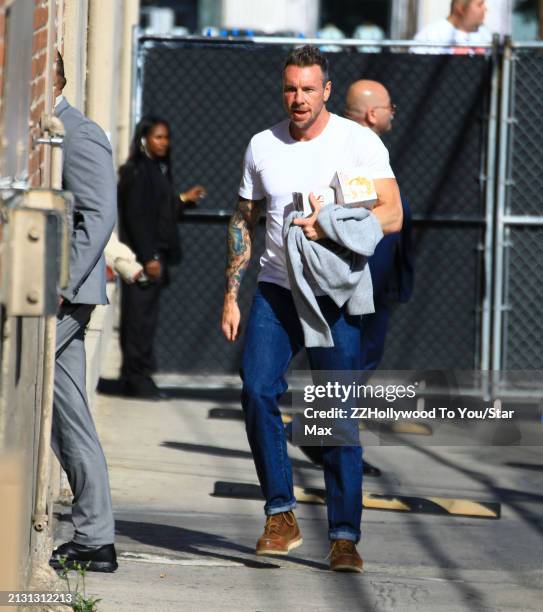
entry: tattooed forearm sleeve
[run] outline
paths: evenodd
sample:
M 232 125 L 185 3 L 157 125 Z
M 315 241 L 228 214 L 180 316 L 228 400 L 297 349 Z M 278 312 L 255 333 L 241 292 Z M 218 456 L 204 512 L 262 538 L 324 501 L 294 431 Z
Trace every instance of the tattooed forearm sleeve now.
M 255 201 L 240 198 L 228 226 L 228 246 L 225 293 L 236 299 L 243 275 L 250 262 L 254 232 L 262 206 L 265 200 Z

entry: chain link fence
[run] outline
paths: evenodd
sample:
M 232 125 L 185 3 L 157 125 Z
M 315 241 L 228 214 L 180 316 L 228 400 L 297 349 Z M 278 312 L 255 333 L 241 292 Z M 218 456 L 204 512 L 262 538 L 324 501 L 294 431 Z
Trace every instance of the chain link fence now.
M 511 181 L 510 198 L 508 204 L 508 213 L 515 215 L 533 215 L 543 217 L 543 176 L 541 170 L 543 166 L 543 148 L 541 147 L 543 130 L 542 96 L 543 92 L 543 50 L 531 49 L 516 49 L 511 59 L 512 65 L 512 93 L 510 144 L 510 173 Z
M 384 137 L 402 193 L 409 199 L 414 216 L 417 287 L 410 302 L 397 308 L 392 321 L 383 368 L 473 368 L 479 365 L 481 337 L 482 270 L 485 223 L 485 184 L 483 179 L 492 58 L 488 55 L 462 56 L 419 55 L 385 49 L 380 53 L 360 53 L 353 47 L 329 54 L 333 92 L 328 108 L 341 115 L 348 86 L 355 80 L 366 77 L 384 82 L 398 108 L 393 130 Z M 141 39 L 139 50 L 139 113 L 159 115 L 171 122 L 173 170 L 176 189 L 182 190 L 195 183 L 204 184 L 209 195 L 197 211 L 187 213 L 180 229 L 185 255 L 182 264 L 174 271 L 172 284 L 163 295 L 156 349 L 159 372 L 234 372 L 238 369 L 241 345 L 229 345 L 221 336 L 219 324 L 223 296 L 227 219 L 237 198 L 243 153 L 252 135 L 284 119 L 281 92 L 281 66 L 290 46 L 235 42 Z M 255 285 L 258 265 L 254 262 L 242 285 L 241 308 L 246 316 Z M 255 250 L 259 254 L 263 248 L 263 226 Z
M 524 45 L 517 45 L 506 49 L 504 60 L 504 84 L 502 98 L 500 164 L 497 219 L 497 260 L 495 274 L 494 367 L 498 369 L 517 370 L 543 368 L 543 320 L 541 316 L 542 289 L 539 268 L 543 255 L 543 149 L 541 145 L 543 138 L 543 46 L 539 44 Z

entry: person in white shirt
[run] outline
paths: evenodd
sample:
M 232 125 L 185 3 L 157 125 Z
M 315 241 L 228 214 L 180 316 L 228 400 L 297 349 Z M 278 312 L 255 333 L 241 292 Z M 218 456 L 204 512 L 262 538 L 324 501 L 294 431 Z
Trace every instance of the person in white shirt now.
M 265 498 L 266 527 L 255 548 L 258 555 L 284 555 L 303 542 L 293 511 L 295 505 L 291 468 L 278 401 L 287 388 L 285 375 L 293 356 L 304 347 L 303 332 L 290 289 L 283 239 L 283 222 L 293 208 L 292 193 L 302 191 L 315 192 L 329 185 L 337 169 L 364 166 L 374 178 L 378 200 L 370 219 L 380 233 L 398 232 L 402 222 L 402 208 L 398 187 L 389 163 L 388 151 L 374 131 L 329 112 L 325 106 L 331 93 L 327 59 L 314 47 L 306 46 L 292 51 L 286 59 L 283 72 L 283 102 L 289 118 L 253 136 L 246 150 L 238 204 L 229 223 L 225 296 L 221 326 L 228 341 L 235 341 L 239 334 L 241 317 L 237 299 L 242 276 L 250 263 L 254 232 L 261 212 L 266 214 L 266 248 L 260 260 L 259 283 L 245 332 L 241 374 L 243 382 L 242 401 L 247 433 L 262 491 Z M 362 505 L 362 452 L 357 438 L 357 445 L 314 447 L 321 451 L 327 494 L 331 570 L 362 572 L 362 561 L 355 547 L 359 540 Z M 329 296 L 314 293 L 331 329 L 335 346 L 328 348 L 306 348 L 312 369 L 332 371 L 357 370 L 360 362 L 360 319 L 336 305 Z M 319 209 L 316 199 L 310 195 L 315 213 L 307 218 L 295 220 L 309 241 L 326 237 L 318 222 Z
M 444 53 L 459 54 L 470 53 L 469 49 L 461 48 L 454 49 L 454 45 L 465 44 L 473 45 L 486 44 L 492 42 L 492 34 L 484 25 L 487 8 L 485 0 L 452 0 L 450 12 L 448 18 L 429 24 L 414 36 L 416 41 L 428 43 L 441 43 L 449 46 L 447 48 L 433 47 L 419 47 L 412 49 L 416 52 L 440 54 Z

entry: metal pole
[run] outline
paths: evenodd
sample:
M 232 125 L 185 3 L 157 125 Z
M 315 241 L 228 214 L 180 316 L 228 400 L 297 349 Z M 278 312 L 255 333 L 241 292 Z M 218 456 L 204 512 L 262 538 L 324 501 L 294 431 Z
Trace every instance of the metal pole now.
M 53 412 L 54 378 L 55 366 L 56 336 L 56 315 L 50 315 L 45 318 L 42 394 L 38 451 L 36 491 L 35 497 L 34 510 L 32 518 L 34 529 L 40 532 L 44 530 L 48 522 L 48 509 L 47 505 L 51 467 L 51 435 Z M 51 163 L 50 186 L 54 189 L 62 189 L 62 147 L 53 145 L 51 155 Z M 60 140 L 64 133 L 61 121 L 55 117 L 50 117 L 49 122 L 45 127 L 56 140 Z
M 56 327 L 56 315 L 45 317 L 43 372 L 42 400 L 40 420 L 40 430 L 38 450 L 37 477 L 34 510 L 32 517 L 33 525 L 36 531 L 43 531 L 48 524 L 47 504 L 49 480 L 51 464 L 51 451 L 50 447 L 53 405 L 55 357 Z
M 344 47 L 400 48 L 408 51 L 412 48 L 429 48 L 479 49 L 492 50 L 492 44 L 488 43 L 475 45 L 466 43 L 450 45 L 439 43 L 429 43 L 410 40 L 386 40 L 380 41 L 356 39 L 348 39 L 302 38 L 271 36 L 239 37 L 230 36 L 218 37 L 209 37 L 197 35 L 182 36 L 166 34 L 155 35 L 151 34 L 147 35 L 137 29 L 136 34 L 143 42 L 150 41 L 170 43 L 174 42 L 200 43 L 211 44 L 223 44 L 228 43 L 276 45 L 280 46 L 305 45 L 323 46 L 332 45 Z
M 512 50 L 508 40 L 504 48 L 503 65 L 503 71 L 500 118 L 500 143 L 498 159 L 498 191 L 496 221 L 494 288 L 494 308 L 492 370 L 500 370 L 504 365 L 502 361 L 503 353 L 504 268 L 505 230 L 504 220 L 506 209 L 506 202 L 508 191 L 508 152 L 510 141 L 510 117 L 511 91 Z
M 141 85 L 140 80 L 141 78 L 139 62 L 139 50 L 140 31 L 138 27 L 134 26 L 133 30 L 132 45 L 132 69 L 131 90 L 132 106 L 130 130 L 130 134 L 133 134 L 135 127 L 141 116 Z
M 484 371 L 490 370 L 491 354 L 491 324 L 492 312 L 491 308 L 492 282 L 493 269 L 492 268 L 494 235 L 495 189 L 495 173 L 497 138 L 499 79 L 499 68 L 498 41 L 495 37 L 492 61 L 491 86 L 490 104 L 488 122 L 486 168 L 486 181 L 485 214 L 486 222 L 484 245 L 484 267 L 485 275 L 484 292 L 482 308 L 482 332 L 480 368 Z

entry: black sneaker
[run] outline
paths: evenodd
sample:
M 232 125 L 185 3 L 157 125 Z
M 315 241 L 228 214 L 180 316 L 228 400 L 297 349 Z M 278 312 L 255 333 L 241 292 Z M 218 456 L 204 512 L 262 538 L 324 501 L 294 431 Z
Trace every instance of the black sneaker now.
M 115 548 L 113 544 L 109 544 L 97 547 L 93 547 L 82 545 L 71 541 L 61 545 L 53 551 L 52 555 L 49 561 L 49 565 L 57 570 L 65 568 L 73 570 L 76 563 L 88 571 L 102 572 L 106 572 L 110 573 L 116 571 L 118 567 Z M 64 564 L 60 564 L 62 559 L 64 559 Z

